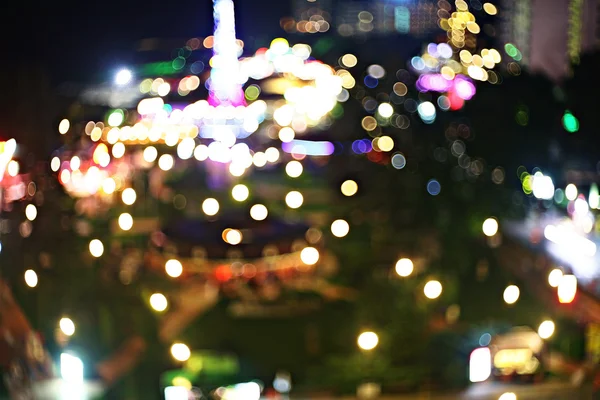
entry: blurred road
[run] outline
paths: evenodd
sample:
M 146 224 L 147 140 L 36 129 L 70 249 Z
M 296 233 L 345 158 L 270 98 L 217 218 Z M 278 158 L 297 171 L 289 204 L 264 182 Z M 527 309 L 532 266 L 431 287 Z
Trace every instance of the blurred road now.
M 513 384 L 493 383 L 487 382 L 480 384 L 474 385 L 464 392 L 452 394 L 420 394 L 401 396 L 385 396 L 377 398 L 377 400 L 498 400 L 503 393 L 511 392 L 515 394 L 518 400 L 593 400 L 591 387 L 575 387 L 567 382 L 549 382 L 538 384 Z M 308 398 L 296 398 L 292 397 L 292 400 L 335 400 L 330 397 Z M 351 397 L 345 397 L 337 400 L 354 400 L 357 398 Z

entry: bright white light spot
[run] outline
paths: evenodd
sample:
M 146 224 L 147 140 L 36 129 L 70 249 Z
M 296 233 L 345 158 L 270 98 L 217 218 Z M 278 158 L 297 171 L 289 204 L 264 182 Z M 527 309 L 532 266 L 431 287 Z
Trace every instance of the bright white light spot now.
M 439 297 L 441 295 L 442 291 L 442 286 L 440 282 L 436 280 L 432 280 L 428 282 L 427 282 L 425 286 L 424 287 L 424 293 L 427 298 L 431 299 L 435 299 Z
M 286 171 L 287 175 L 293 178 L 297 178 L 298 177 L 302 174 L 303 170 L 302 164 L 298 161 L 293 160 L 295 161 L 290 161 L 286 166 Z
M 124 231 L 128 231 L 132 228 L 133 224 L 133 220 L 132 216 L 128 213 L 124 213 L 119 216 L 118 221 L 119 227 Z
M 554 269 L 549 273 L 548 278 L 548 282 L 550 286 L 555 288 L 558 287 L 563 276 L 563 271 L 559 269 Z
M 155 311 L 162 312 L 166 310 L 168 306 L 168 301 L 166 297 L 162 294 L 160 293 L 155 293 L 151 295 L 150 300 L 150 304 L 151 306 Z
M 188 138 L 183 139 L 178 145 L 177 150 L 177 154 L 180 159 L 185 160 L 190 159 L 192 156 L 195 150 L 196 145 L 194 139 L 188 137 Z
M 165 388 L 164 394 L 165 396 L 165 400 L 189 400 L 190 396 L 190 391 L 186 387 L 180 386 L 169 386 Z
M 66 318 L 62 318 L 59 322 L 59 327 L 62 332 L 67 336 L 72 336 L 75 332 L 75 325 L 73 321 L 69 318 L 64 317 Z
M 205 200 L 204 201 L 202 205 L 202 209 L 205 214 L 209 216 L 213 216 L 217 214 L 219 210 L 220 206 L 218 201 L 213 198 L 209 198 Z
M 20 167 L 18 162 L 14 160 L 12 160 L 8 163 L 7 170 L 8 174 L 12 177 L 16 177 L 19 173 Z
M 546 200 L 553 199 L 555 191 L 554 185 L 551 177 L 542 175 L 541 173 L 536 173 L 533 177 L 533 182 L 532 187 L 533 193 L 536 198 Z
M 268 215 L 268 210 L 265 205 L 260 204 L 256 204 L 251 207 L 250 211 L 250 215 L 254 220 L 261 221 L 266 219 Z
M 384 152 L 388 152 L 394 149 L 394 142 L 392 138 L 388 136 L 382 136 L 380 137 L 379 137 L 376 143 L 380 151 Z
M 227 229 L 224 235 L 225 242 L 232 245 L 237 245 L 241 243 L 243 238 L 242 234 L 239 230 L 233 229 Z
M 36 218 L 38 213 L 37 210 L 36 206 L 32 204 L 28 204 L 25 210 L 25 212 L 26 218 L 30 221 L 34 221 Z
M 339 238 L 345 237 L 349 232 L 350 228 L 348 222 L 342 219 L 341 219 L 334 221 L 331 226 L 331 231 L 333 235 Z
M 104 247 L 103 243 L 99 240 L 97 239 L 93 239 L 89 244 L 89 249 L 90 253 L 93 257 L 98 258 L 102 256 L 104 251 Z
M 588 204 L 586 200 L 582 198 L 577 198 L 574 203 L 574 209 L 576 214 L 581 215 L 585 215 L 589 212 L 589 208 Z
M 279 160 L 280 154 L 279 150 L 277 148 L 271 147 L 267 149 L 266 149 L 265 153 L 267 161 L 273 163 L 277 162 Z
M 124 114 L 122 110 L 115 110 L 109 114 L 107 121 L 108 125 L 112 127 L 117 127 L 121 125 L 124 121 Z
M 118 142 L 113 145 L 112 150 L 112 154 L 116 159 L 120 158 L 124 156 L 126 150 L 125 146 L 122 142 Z M 104 164 L 108 165 L 108 163 L 104 162 L 100 164 L 104 166 L 106 166 L 102 164 Z M 108 158 L 108 162 L 110 162 L 110 158 Z
M 164 171 L 167 171 L 173 168 L 174 164 L 174 160 L 172 156 L 169 154 L 163 154 L 159 159 L 158 164 L 159 168 Z
M 296 209 L 302 206 L 303 202 L 303 196 L 300 192 L 296 191 L 292 191 L 287 194 L 285 200 L 289 208 Z
M 51 168 L 51 169 L 53 172 L 57 172 L 59 170 L 60 166 L 60 159 L 57 157 L 53 157 L 50 164 Z
M 319 252 L 316 248 L 310 247 L 305 247 L 301 252 L 300 257 L 303 263 L 307 265 L 312 265 L 316 264 L 319 260 L 320 256 Z
M 123 203 L 127 205 L 131 205 L 134 204 L 137 198 L 137 194 L 133 188 L 126 188 L 122 193 L 122 199 Z
M 352 180 L 346 180 L 341 186 L 341 190 L 342 194 L 348 197 L 350 197 L 356 194 L 358 190 L 358 186 L 356 182 Z
M 237 184 L 239 185 L 235 185 L 232 189 L 232 196 L 236 201 L 241 202 L 247 200 L 249 196 L 249 190 L 247 186 L 242 184 Z
M 293 129 L 289 127 L 285 127 L 280 130 L 278 135 L 280 140 L 284 143 L 288 143 L 295 139 L 295 133 Z
M 174 359 L 178 361 L 183 362 L 187 361 L 190 357 L 191 356 L 191 352 L 188 346 L 182 343 L 176 343 L 171 346 L 171 353 Z
M 572 201 L 576 199 L 578 195 L 578 191 L 577 187 L 573 184 L 568 184 L 565 190 L 565 195 L 569 201 Z
M 517 302 L 520 296 L 520 289 L 515 285 L 509 285 L 505 290 L 503 294 L 503 298 L 506 303 L 511 305 Z
M 539 336 L 543 339 L 549 339 L 554 334 L 555 330 L 555 326 L 554 322 L 550 320 L 546 320 L 539 325 L 538 332 Z
M 62 353 L 60 361 L 61 361 L 61 376 L 63 380 L 69 383 L 75 384 L 79 384 L 83 383 L 84 379 L 84 367 L 83 363 L 80 358 L 71 355 L 66 353 Z
M 149 146 L 144 149 L 143 153 L 143 157 L 146 162 L 150 163 L 154 162 L 157 158 L 158 156 L 158 152 L 156 148 L 152 146 Z
M 66 134 L 69 131 L 70 127 L 70 123 L 68 119 L 63 119 L 59 124 L 59 125 L 58 129 L 60 134 L 62 135 Z
M 414 270 L 414 266 L 413 261 L 407 258 L 403 258 L 399 260 L 398 260 L 395 267 L 395 270 L 398 275 L 402 277 L 407 277 L 411 275 Z
M 469 369 L 469 375 L 470 381 L 474 383 L 486 381 L 491 375 L 491 370 L 492 366 L 490 349 L 486 347 L 487 348 L 480 348 L 476 349 L 472 352 L 470 356 Z
M 357 343 L 360 349 L 369 351 L 374 349 L 379 344 L 379 339 L 377 334 L 373 332 L 363 332 L 358 336 Z
M 506 392 L 501 395 L 498 400 L 517 400 L 517 397 L 515 393 L 511 392 Z
M 436 113 L 436 109 L 434 104 L 428 101 L 426 101 L 419 104 L 417 110 L 419 114 L 419 115 L 424 122 L 433 122 L 434 119 L 435 121 Z
M 593 257 L 596 253 L 597 247 L 595 243 L 573 231 L 561 226 L 557 227 L 553 225 L 547 225 L 544 231 L 544 235 L 546 239 L 561 246 L 566 249 L 572 254 L 582 254 L 589 257 Z
M 575 298 L 577 291 L 577 278 L 573 275 L 564 275 L 562 278 L 558 287 L 558 294 L 559 302 L 563 304 L 567 304 L 572 302 Z
M 483 233 L 488 237 L 492 237 L 496 235 L 499 227 L 498 222 L 495 218 L 489 218 L 484 221 L 484 222 L 482 226 Z
M 133 76 L 132 72 L 128 69 L 123 69 L 119 71 L 118 71 L 116 75 L 115 76 L 115 82 L 116 84 L 121 86 L 126 85 L 132 81 L 133 77 Z
M 25 271 L 24 278 L 27 285 L 28 286 L 32 288 L 36 287 L 38 283 L 38 277 L 37 273 L 33 270 L 31 269 L 27 269 L 29 270 Z
M 256 167 L 260 168 L 265 166 L 268 162 L 266 154 L 262 152 L 256 152 L 253 157 L 253 163 Z
M 183 269 L 181 262 L 175 259 L 171 259 L 166 262 L 165 266 L 165 270 L 167 274 L 171 277 L 176 278 L 182 275 Z
M 393 114 L 394 110 L 392 105 L 388 103 L 381 103 L 378 108 L 378 113 L 384 118 L 390 118 Z
M 195 148 L 194 153 L 194 158 L 199 161 L 205 161 L 209 156 L 209 151 L 208 146 L 201 144 Z

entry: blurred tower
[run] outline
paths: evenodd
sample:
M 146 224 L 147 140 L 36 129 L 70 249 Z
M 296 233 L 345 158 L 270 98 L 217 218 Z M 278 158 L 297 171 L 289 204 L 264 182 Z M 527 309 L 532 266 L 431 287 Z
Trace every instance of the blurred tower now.
M 571 64 L 577 64 L 582 53 L 593 51 L 598 48 L 600 35 L 600 1 L 596 0 L 505 0 L 501 3 L 500 14 L 503 19 L 501 30 L 504 43 L 511 43 L 519 50 L 522 57 L 521 63 L 529 68 L 531 72 L 544 74 L 554 80 L 560 80 L 569 75 Z

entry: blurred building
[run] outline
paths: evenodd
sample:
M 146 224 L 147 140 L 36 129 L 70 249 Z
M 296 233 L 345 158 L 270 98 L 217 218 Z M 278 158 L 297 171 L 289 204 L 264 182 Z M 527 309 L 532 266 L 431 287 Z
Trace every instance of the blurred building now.
M 325 32 L 331 29 L 343 36 L 366 35 L 382 35 L 394 33 L 410 34 L 418 36 L 427 35 L 438 29 L 437 2 L 433 0 L 292 0 L 292 8 L 294 25 L 288 23 L 288 27 L 293 27 L 294 31 L 302 33 L 312 33 Z
M 599 49 L 600 41 L 600 0 L 503 0 L 500 14 L 502 18 L 501 27 L 502 42 L 514 45 L 519 52 L 515 52 L 517 61 L 528 68 L 531 72 L 544 74 L 554 80 L 560 80 L 569 75 L 571 65 L 578 63 L 581 54 Z

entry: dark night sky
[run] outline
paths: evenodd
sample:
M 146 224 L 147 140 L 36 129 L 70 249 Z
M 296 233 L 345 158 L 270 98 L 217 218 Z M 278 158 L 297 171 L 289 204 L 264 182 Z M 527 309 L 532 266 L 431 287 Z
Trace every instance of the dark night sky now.
M 85 81 L 87 76 L 96 76 L 104 71 L 112 70 L 131 61 L 136 44 L 140 39 L 153 37 L 168 38 L 186 38 L 209 35 L 212 31 L 212 0 L 113 0 L 91 1 L 58 0 L 41 2 L 18 0 L 2 4 L 3 23 L 0 27 L 0 41 L 7 57 L 3 57 L 3 66 L 30 64 L 40 65 L 51 74 L 53 82 L 72 79 Z M 278 22 L 282 16 L 289 15 L 289 2 L 284 0 L 240 0 L 235 2 L 239 38 L 248 39 L 258 34 L 270 37 L 283 34 Z

